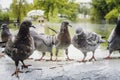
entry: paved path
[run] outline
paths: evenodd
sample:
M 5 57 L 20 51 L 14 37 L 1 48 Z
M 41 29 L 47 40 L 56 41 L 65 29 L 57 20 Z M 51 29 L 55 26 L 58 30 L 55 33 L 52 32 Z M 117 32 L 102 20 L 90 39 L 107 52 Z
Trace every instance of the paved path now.
M 26 60 L 25 63 L 28 64 L 32 64 L 32 66 L 27 69 L 21 70 L 25 72 L 18 75 L 20 76 L 20 80 L 120 80 L 120 67 L 119 62 L 120 64 L 120 59 L 106 60 L 99 59 L 98 61 L 94 62 L 95 61 L 91 62 L 81 63 L 74 61 L 69 62 L 65 61 L 57 62 L 44 61 L 36 62 L 32 60 Z M 12 73 L 14 72 L 15 68 L 13 61 L 7 57 L 5 58 L 1 58 L 0 61 L 0 79 L 3 80 L 18 80 L 15 76 L 11 76 Z

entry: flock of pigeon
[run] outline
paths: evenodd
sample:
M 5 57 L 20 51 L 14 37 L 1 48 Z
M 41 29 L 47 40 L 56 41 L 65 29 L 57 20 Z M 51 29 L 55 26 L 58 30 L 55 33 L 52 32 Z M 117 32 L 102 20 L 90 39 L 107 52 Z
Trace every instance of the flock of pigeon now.
M 85 60 L 87 53 L 88 52 L 92 51 L 93 52 L 93 56 L 88 60 L 91 61 L 92 59 L 96 60 L 94 56 L 95 51 L 101 42 L 102 43 L 107 41 L 105 40 L 103 40 L 102 37 L 94 32 L 88 32 L 84 31 L 81 27 L 77 27 L 75 31 L 75 33 L 72 39 L 71 38 L 69 33 L 68 26 L 72 26 L 67 22 L 65 21 L 61 23 L 60 29 L 59 32 L 56 33 L 56 35 L 47 35 L 42 33 L 38 34 L 38 33 L 34 31 L 29 29 L 31 27 L 35 28 L 32 24 L 32 22 L 28 20 L 24 20 L 20 25 L 20 26 L 19 30 L 17 34 L 13 36 L 10 32 L 7 24 L 2 24 L 1 27 L 2 30 L 1 35 L 1 39 L 2 41 L 0 43 L 5 49 L 3 52 L 11 58 L 15 63 L 16 69 L 12 76 L 15 75 L 18 77 L 20 77 L 17 75 L 21 72 L 19 68 L 18 67 L 19 62 L 23 63 L 22 64 L 22 68 L 29 68 L 27 67 L 31 65 L 25 65 L 24 62 L 25 59 L 29 58 L 30 55 L 36 50 L 41 51 L 43 56 L 38 59 L 35 60 L 38 61 L 42 60 L 45 55 L 46 52 L 50 52 L 50 61 L 52 61 L 53 54 L 52 50 L 54 45 L 56 49 L 55 57 L 56 55 L 56 61 L 58 60 L 57 56 L 58 56 L 59 49 L 61 49 L 65 50 L 66 56 L 67 56 L 67 60 L 71 60 L 68 55 L 68 48 L 70 45 L 71 44 L 78 49 L 84 54 L 84 59 L 83 57 L 82 62 L 83 62 L 87 61 Z M 109 38 L 108 43 L 109 55 L 104 59 L 110 59 L 110 56 L 112 52 L 116 50 L 120 50 L 120 31 L 120 19 L 118 19 L 117 24 L 117 25 L 113 30 Z

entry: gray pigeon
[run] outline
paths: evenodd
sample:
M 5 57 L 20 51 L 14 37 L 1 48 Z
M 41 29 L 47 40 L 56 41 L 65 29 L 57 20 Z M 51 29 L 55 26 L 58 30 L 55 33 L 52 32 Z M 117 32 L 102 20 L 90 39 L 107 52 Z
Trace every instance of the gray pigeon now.
M 70 59 L 68 55 L 68 48 L 71 43 L 71 40 L 68 28 L 68 26 L 72 26 L 70 25 L 69 24 L 69 23 L 65 21 L 63 22 L 62 23 L 60 29 L 60 30 L 54 37 L 54 41 L 56 42 L 54 42 L 56 49 L 56 61 L 57 59 L 58 54 L 59 50 L 60 49 L 64 49 L 67 57 L 67 60 L 71 60 Z
M 6 42 L 2 45 L 0 46 L 5 47 L 6 43 L 11 36 L 11 34 L 9 28 L 7 24 L 2 24 L 1 27 L 2 31 L 1 32 L 1 38 L 2 42 Z
M 11 35 L 10 31 L 7 24 L 2 24 L 1 27 L 2 30 L 1 35 L 2 42 L 7 42 L 9 38 Z
M 92 51 L 93 52 L 93 56 L 89 59 L 91 62 L 92 59 L 96 60 L 94 56 L 95 51 L 99 45 L 101 43 L 106 41 L 102 39 L 100 35 L 99 35 L 94 32 L 85 32 L 81 27 L 77 27 L 75 31 L 76 32 L 72 39 L 72 42 L 73 46 L 80 50 L 84 55 L 84 59 L 83 57 L 82 62 L 83 62 L 87 61 L 85 59 L 87 55 L 87 51 L 88 52 Z
M 23 61 L 26 59 L 33 53 L 34 49 L 34 43 L 33 39 L 30 34 L 29 28 L 32 27 L 33 27 L 31 22 L 27 20 L 26 20 L 21 23 L 19 31 L 17 35 L 15 36 L 11 36 L 7 42 L 6 44 L 5 51 L 4 51 L 8 56 L 14 60 L 16 68 L 15 72 L 12 74 L 12 76 L 15 75 L 18 77 L 19 77 L 18 74 L 20 71 L 18 67 L 19 61 L 21 61 L 23 65 L 22 64 L 22 68 L 29 68 L 27 67 L 31 65 L 25 65 Z
M 51 58 L 50 56 L 50 61 L 52 61 L 52 57 L 53 55 L 52 50 L 54 43 L 53 44 L 54 40 L 53 42 L 53 36 L 49 35 L 41 34 L 43 33 L 39 34 L 34 31 L 30 31 L 30 33 L 34 40 L 35 48 L 37 50 L 42 52 L 42 57 L 38 59 L 34 60 L 37 61 L 38 61 L 42 60 L 45 55 L 46 52 L 50 52 Z
M 118 17 L 117 25 L 116 26 L 112 31 L 108 39 L 108 43 L 109 55 L 104 59 L 110 59 L 110 55 L 111 55 L 113 51 L 119 50 L 120 52 L 120 19 Z

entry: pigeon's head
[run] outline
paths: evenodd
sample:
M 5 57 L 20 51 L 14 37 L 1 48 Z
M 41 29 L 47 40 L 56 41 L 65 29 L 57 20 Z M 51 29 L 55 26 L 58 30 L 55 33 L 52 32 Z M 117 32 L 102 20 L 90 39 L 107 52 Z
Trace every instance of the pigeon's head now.
M 32 27 L 35 28 L 32 24 L 32 22 L 28 20 L 26 20 L 22 22 L 20 26 L 21 28 L 25 27 L 23 28 L 28 28 Z
M 84 32 L 82 28 L 81 27 L 77 27 L 75 30 L 75 33 L 78 35 L 80 35 Z
M 2 24 L 1 27 L 1 29 L 8 29 L 8 25 L 6 24 Z
M 69 25 L 69 22 L 65 21 L 63 22 L 62 22 L 60 30 L 60 32 L 64 33 L 64 32 L 68 30 L 68 26 L 72 27 L 73 26 Z

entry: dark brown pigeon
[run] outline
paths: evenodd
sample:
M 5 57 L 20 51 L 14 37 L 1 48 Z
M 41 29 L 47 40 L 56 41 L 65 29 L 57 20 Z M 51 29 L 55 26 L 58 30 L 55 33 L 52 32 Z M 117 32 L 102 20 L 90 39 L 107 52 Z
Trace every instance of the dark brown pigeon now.
M 68 48 L 71 43 L 71 38 L 69 33 L 68 26 L 72 26 L 70 25 L 69 24 L 69 23 L 65 21 L 63 22 L 62 23 L 60 29 L 60 30 L 54 37 L 54 41 L 56 42 L 54 42 L 56 49 L 56 61 L 57 59 L 58 54 L 59 50 L 60 49 L 64 49 L 67 57 L 67 60 L 71 60 L 68 55 Z
M 18 77 L 19 77 L 18 74 L 20 71 L 18 67 L 19 61 L 21 61 L 23 65 L 21 66 L 24 68 L 28 68 L 29 65 L 25 65 L 23 61 L 26 59 L 33 53 L 34 49 L 34 43 L 33 39 L 30 34 L 29 28 L 32 27 L 33 27 L 31 22 L 27 20 L 26 20 L 21 23 L 19 31 L 17 35 L 15 36 L 11 36 L 7 43 L 6 44 L 5 51 L 4 52 L 11 58 L 12 58 L 15 63 L 16 69 L 14 73 L 13 72 L 12 76 L 15 75 Z
M 119 50 L 120 52 L 120 18 L 118 18 L 117 25 L 116 26 L 112 31 L 110 35 L 108 40 L 108 44 L 109 54 L 105 59 L 110 59 L 110 55 L 111 55 L 113 51 Z

